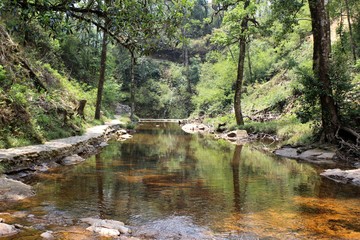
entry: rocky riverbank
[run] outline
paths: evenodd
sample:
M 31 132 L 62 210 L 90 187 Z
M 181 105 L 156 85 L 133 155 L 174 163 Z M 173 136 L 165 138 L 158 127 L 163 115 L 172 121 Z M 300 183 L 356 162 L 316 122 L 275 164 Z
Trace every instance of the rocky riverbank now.
M 88 129 L 84 135 L 49 141 L 43 144 L 9 149 L 0 149 L 0 163 L 3 168 L 4 174 L 0 176 L 0 202 L 5 205 L 15 201 L 23 200 L 35 195 L 32 187 L 21 182 L 15 179 L 40 172 L 45 172 L 53 168 L 63 165 L 71 165 L 79 163 L 85 160 L 84 158 L 92 154 L 96 153 L 98 149 L 107 145 L 107 140 L 114 138 L 121 141 L 133 137 L 125 130 L 120 128 L 121 122 L 114 120 L 106 124 L 93 127 Z M 17 218 L 9 213 L 0 213 L 0 237 L 14 235 L 24 231 L 35 231 L 38 229 L 31 227 L 25 227 L 16 223 Z M 106 222 L 107 226 L 99 226 L 98 222 L 93 219 L 94 225 L 86 230 L 101 236 L 109 236 L 109 234 L 114 234 L 120 231 L 125 232 L 127 228 L 121 223 L 116 224 L 112 222 L 116 228 L 108 228 L 110 222 Z M 54 233 L 50 231 L 45 231 L 39 236 L 44 239 L 54 239 Z M 20 216 L 18 220 L 24 221 L 24 218 L 29 219 L 34 223 L 33 215 L 25 216 Z M 6 220 L 6 219 L 10 219 L 8 224 Z
M 43 144 L 7 149 L 0 149 L 0 164 L 2 167 L 4 173 L 14 173 L 24 171 L 35 171 L 45 167 L 43 165 L 50 165 L 54 163 L 61 163 L 64 158 L 73 155 L 85 156 L 95 152 L 97 148 L 102 146 L 110 136 L 116 133 L 121 138 L 122 134 L 124 138 L 128 138 L 126 131 L 120 129 L 121 121 L 114 120 L 106 124 L 93 127 L 88 129 L 84 135 L 48 141 Z
M 359 168 L 352 170 L 342 170 L 337 168 L 340 164 L 336 155 L 336 148 L 329 146 L 321 148 L 317 147 L 300 147 L 284 146 L 275 150 L 273 153 L 279 156 L 294 159 L 301 161 L 308 162 L 312 164 L 320 165 L 336 169 L 328 169 L 323 172 L 320 175 L 338 182 L 360 186 L 360 164 L 353 166 Z M 232 143 L 241 145 L 255 139 L 248 135 L 246 131 L 242 130 L 230 131 L 231 132 L 216 133 L 214 128 L 205 124 L 193 122 L 182 125 L 182 130 L 188 133 L 195 134 L 193 133 L 208 134 L 213 135 L 215 139 L 224 139 Z M 344 166 L 348 168 L 350 166 Z

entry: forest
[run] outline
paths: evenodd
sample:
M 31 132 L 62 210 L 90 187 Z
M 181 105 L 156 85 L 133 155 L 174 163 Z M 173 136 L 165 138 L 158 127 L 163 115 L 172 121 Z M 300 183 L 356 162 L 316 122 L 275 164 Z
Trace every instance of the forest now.
M 141 118 L 173 118 L 182 119 L 206 116 L 204 121 L 215 126 L 225 124 L 228 129 L 244 129 L 252 133 L 262 133 L 276 136 L 286 144 L 298 145 L 318 142 L 336 144 L 345 156 L 360 157 L 360 127 L 360 2 L 355 0 L 328 1 L 318 0 L 137 0 L 3 0 L 0 4 L 0 149 L 41 143 L 48 140 L 81 134 L 86 127 L 99 124 L 106 119 L 113 118 L 119 105 L 129 105 L 131 122 Z

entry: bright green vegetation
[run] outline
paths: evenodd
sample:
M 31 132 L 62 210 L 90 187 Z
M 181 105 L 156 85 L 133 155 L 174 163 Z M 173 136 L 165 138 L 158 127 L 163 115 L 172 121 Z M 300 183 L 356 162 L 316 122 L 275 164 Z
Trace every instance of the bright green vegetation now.
M 301 144 L 323 139 L 330 141 L 332 136 L 322 134 L 335 126 L 346 126 L 358 132 L 359 121 L 360 43 L 360 7 L 358 1 L 350 0 L 330 3 L 329 9 L 331 24 L 331 49 L 327 76 L 330 82 L 327 91 L 314 68 L 313 50 L 314 42 L 312 23 L 314 16 L 310 14 L 310 1 L 225 1 L 217 0 L 211 5 L 205 0 L 167 1 L 153 0 L 146 4 L 133 0 L 121 1 L 79 1 L 74 5 L 67 1 L 30 1 L 18 0 L 14 2 L 6 0 L 1 3 L 0 68 L 0 148 L 38 143 L 51 139 L 79 134 L 90 124 L 100 124 L 107 118 L 113 118 L 118 104 L 131 106 L 131 121 L 141 118 L 182 118 L 195 117 L 205 113 L 205 121 L 216 126 L 220 123 L 227 123 L 227 129 L 245 129 L 250 132 L 276 135 L 289 144 Z M 325 96 L 332 97 L 336 110 L 336 121 L 330 126 L 323 126 L 330 117 L 326 115 L 326 108 L 319 99 Z M 241 109 L 245 124 L 241 125 L 234 116 L 234 98 L 240 89 L 241 103 L 235 110 Z M 83 118 L 76 112 L 80 100 L 87 100 Z M 351 27 L 344 15 L 350 14 Z M 100 120 L 94 113 L 101 108 Z M 126 127 L 133 128 L 135 123 L 128 123 Z M 241 65 L 244 73 L 238 74 Z

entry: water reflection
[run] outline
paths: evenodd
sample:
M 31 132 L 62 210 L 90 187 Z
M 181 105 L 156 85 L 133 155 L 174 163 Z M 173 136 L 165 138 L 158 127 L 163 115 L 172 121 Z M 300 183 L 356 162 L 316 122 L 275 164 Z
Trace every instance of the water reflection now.
M 319 170 L 307 164 L 286 159 L 276 158 L 247 146 L 236 146 L 220 141 L 216 141 L 202 136 L 185 134 L 176 124 L 161 124 L 157 126 L 150 124 L 140 125 L 132 139 L 121 143 L 115 142 L 106 147 L 102 152 L 80 165 L 64 168 L 50 175 L 43 176 L 41 183 L 36 186 L 38 194 L 34 201 L 50 204 L 76 218 L 95 216 L 120 220 L 143 229 L 153 222 L 160 229 L 167 229 L 166 225 L 160 226 L 163 222 L 179 222 L 179 234 L 199 230 L 206 232 L 208 228 L 215 232 L 230 233 L 240 236 L 244 233 L 250 233 L 258 237 L 291 238 L 326 238 L 330 237 L 349 238 L 360 237 L 359 229 L 360 195 L 359 188 L 335 184 L 319 177 Z

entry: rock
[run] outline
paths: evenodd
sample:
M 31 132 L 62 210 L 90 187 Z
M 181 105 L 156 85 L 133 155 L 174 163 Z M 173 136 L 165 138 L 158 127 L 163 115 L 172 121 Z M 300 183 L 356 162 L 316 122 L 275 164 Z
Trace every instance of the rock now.
M 49 167 L 45 164 L 40 164 L 42 165 L 38 165 L 34 167 L 34 170 L 41 172 L 45 172 L 49 170 Z
M 360 186 L 360 169 L 349 170 L 333 169 L 328 169 L 324 171 L 326 172 L 321 173 L 320 175 L 324 176 L 332 180 L 339 182 L 346 183 L 350 183 L 355 185 Z
M 232 131 L 228 133 L 227 132 L 227 137 L 230 138 L 236 138 L 237 136 L 236 131 Z
M 123 129 L 119 129 L 121 130 L 118 130 L 118 133 L 122 135 L 125 134 L 127 134 L 127 130 Z
M 202 131 L 209 129 L 207 128 L 209 127 L 203 124 L 200 124 L 200 126 L 199 124 L 197 128 Z
M 120 235 L 120 232 L 118 230 L 114 229 L 110 229 L 102 227 L 91 226 L 87 228 L 86 229 L 86 230 L 94 232 L 100 234 L 101 236 L 108 237 L 115 237 Z
M 298 157 L 302 159 L 308 159 L 306 158 L 315 159 L 333 159 L 335 155 L 335 152 L 331 152 L 326 150 L 318 149 L 309 149 L 311 150 L 307 150 L 301 153 Z
M 107 220 L 92 218 L 81 218 L 83 219 L 79 219 L 83 222 L 85 222 L 95 227 L 100 227 L 110 229 L 114 229 L 124 234 L 131 233 L 131 229 L 127 228 L 123 222 L 112 220 Z
M 186 124 L 182 126 L 182 130 L 188 133 L 192 133 L 191 134 L 199 132 L 207 132 L 211 130 L 210 127 L 204 124 L 191 123 L 187 123 L 189 124 Z
M 124 139 L 129 139 L 133 137 L 133 136 L 129 134 L 128 134 L 121 135 L 121 138 Z
M 3 223 L 0 223 L 0 236 L 4 236 L 17 234 L 18 232 L 18 231 L 14 226 Z
M 50 239 L 55 239 L 53 235 L 53 232 L 51 231 L 47 231 L 45 232 L 40 235 L 42 238 L 52 240 Z
M 99 147 L 105 147 L 109 145 L 107 142 L 103 142 L 99 144 Z
M 320 164 L 335 165 L 335 161 L 334 160 L 336 153 L 332 151 L 320 149 L 314 148 L 316 149 L 311 149 L 303 151 L 301 148 L 284 147 L 282 148 L 274 151 L 275 154 L 279 156 L 296 159 L 300 159 L 309 162 L 317 164 Z
M 5 178 L 6 177 L 0 177 L 0 200 L 20 200 L 24 199 L 28 197 L 34 196 L 34 192 L 31 186 L 25 184 L 19 181 L 14 180 Z
M 245 130 L 235 130 L 237 131 L 232 131 L 227 133 L 226 136 L 229 138 L 236 138 L 240 139 L 247 138 L 248 136 L 247 131 Z
M 125 114 L 130 115 L 131 111 L 131 107 L 127 105 L 119 104 L 118 104 L 115 109 L 115 114 L 119 115 L 123 115 Z
M 291 148 L 286 147 L 279 149 L 275 150 L 275 152 L 274 153 L 279 156 L 291 158 L 297 158 L 299 154 L 298 153 L 296 148 Z
M 244 138 L 248 138 L 249 137 L 247 131 L 245 130 L 237 130 L 236 132 L 237 138 L 244 139 Z
M 76 154 L 69 156 L 62 159 L 60 162 L 62 165 L 72 165 L 85 161 L 85 159 L 84 159 L 78 155 Z

